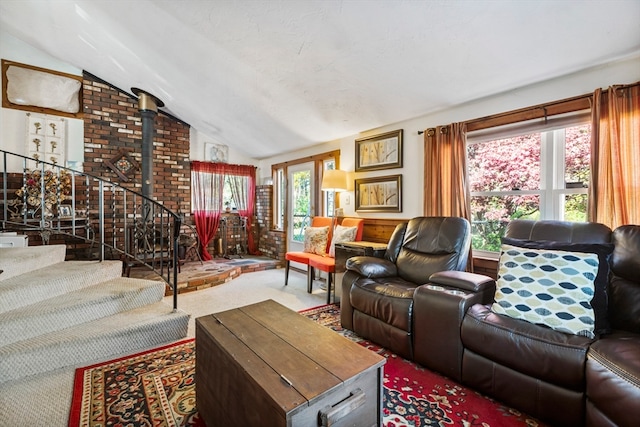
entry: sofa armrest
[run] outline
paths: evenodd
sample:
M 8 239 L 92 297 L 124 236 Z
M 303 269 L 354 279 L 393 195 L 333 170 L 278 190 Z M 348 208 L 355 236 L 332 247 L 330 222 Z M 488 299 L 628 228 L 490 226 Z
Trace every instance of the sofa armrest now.
M 431 275 L 428 283 L 417 287 L 414 296 L 414 360 L 421 365 L 444 374 L 457 381 L 462 381 L 462 360 L 464 349 L 461 339 L 460 329 L 467 310 L 475 304 L 488 304 L 493 300 L 495 289 L 495 281 L 489 277 L 471 273 L 456 271 L 443 271 Z M 432 343 L 439 343 L 436 347 Z
M 495 280 L 490 277 L 478 274 L 460 271 L 443 271 L 432 274 L 429 278 L 429 282 L 435 284 L 452 287 L 472 292 L 491 292 L 495 292 Z
M 367 256 L 356 256 L 348 259 L 346 263 L 346 269 L 352 271 L 356 272 L 362 276 L 369 278 L 373 278 L 397 276 L 397 268 L 395 264 L 385 259 Z

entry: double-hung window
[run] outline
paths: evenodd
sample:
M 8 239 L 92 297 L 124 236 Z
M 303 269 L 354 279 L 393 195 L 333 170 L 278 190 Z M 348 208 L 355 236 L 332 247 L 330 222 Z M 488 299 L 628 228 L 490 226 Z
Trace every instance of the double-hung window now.
M 508 222 L 514 219 L 550 219 L 570 221 L 586 221 L 588 188 L 590 180 L 590 128 L 588 114 L 573 114 L 568 116 L 555 118 L 542 125 L 521 124 L 470 133 L 467 138 L 468 169 L 471 194 L 472 234 L 472 246 L 476 255 L 487 255 L 500 251 L 500 240 L 504 233 Z

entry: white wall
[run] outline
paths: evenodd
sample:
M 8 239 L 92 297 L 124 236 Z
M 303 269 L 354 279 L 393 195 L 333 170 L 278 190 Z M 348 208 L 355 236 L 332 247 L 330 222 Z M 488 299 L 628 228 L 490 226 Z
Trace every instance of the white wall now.
M 0 30 L 0 57 L 4 59 L 81 76 L 82 70 L 60 61 Z M 0 147 L 4 150 L 19 154 L 26 155 L 25 140 L 26 136 L 25 111 L 2 108 L 0 114 Z M 67 125 L 67 161 L 84 161 L 84 131 L 83 120 L 77 119 L 65 118 Z M 205 143 L 211 142 L 216 143 L 218 142 L 214 139 L 191 127 L 190 136 L 190 159 L 195 160 L 204 160 Z M 229 148 L 229 155 L 228 162 L 235 164 L 248 164 L 259 166 L 256 159 L 249 158 L 235 150 Z M 12 164 L 11 169 L 15 169 Z
M 56 59 L 0 30 L 0 58 L 75 75 L 82 76 L 82 70 Z M 27 130 L 26 119 L 26 111 L 2 108 L 0 112 L 0 145 L 1 149 L 18 154 L 26 155 L 26 134 Z M 67 161 L 84 161 L 84 129 L 83 120 L 65 117 L 67 141 Z M 9 170 L 21 170 L 22 164 L 13 162 L 8 165 Z
M 205 144 L 208 143 L 220 144 L 219 142 L 205 134 L 192 127 L 191 126 L 190 135 L 190 160 L 198 160 L 202 161 L 205 160 Z M 248 157 L 236 150 L 229 148 L 228 155 L 228 163 L 232 164 L 251 165 L 258 166 L 258 160 Z
M 271 177 L 271 165 L 337 149 L 341 150 L 340 168 L 347 171 L 355 171 L 355 139 L 398 129 L 404 129 L 403 156 L 403 168 L 350 174 L 352 179 L 399 174 L 403 174 L 403 213 L 355 213 L 354 191 L 340 193 L 340 204 L 346 216 L 386 218 L 411 218 L 423 214 L 423 136 L 417 132 L 435 126 L 470 120 L 490 115 L 590 93 L 599 87 L 605 88 L 614 84 L 627 84 L 640 81 L 640 56 L 635 56 L 527 87 L 499 94 L 452 108 L 370 130 L 361 133 L 294 152 L 265 159 L 260 161 L 261 182 Z

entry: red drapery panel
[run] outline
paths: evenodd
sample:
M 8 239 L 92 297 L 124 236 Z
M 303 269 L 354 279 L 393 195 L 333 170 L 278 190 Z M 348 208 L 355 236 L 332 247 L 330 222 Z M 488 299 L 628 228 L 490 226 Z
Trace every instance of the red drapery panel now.
M 257 245 L 254 239 L 252 231 L 252 223 L 255 212 L 256 167 L 248 165 L 234 165 L 226 164 L 225 174 L 231 186 L 233 200 L 240 216 L 247 218 L 247 222 L 248 250 L 249 254 L 258 254 Z
M 200 242 L 202 259 L 206 261 L 213 259 L 207 250 L 207 247 L 216 234 L 218 227 L 223 204 L 224 174 L 224 168 L 225 164 L 196 161 L 191 161 L 191 168 L 192 194 L 192 208 L 196 229 Z
M 208 260 L 212 259 L 206 248 L 216 234 L 218 229 L 221 213 L 223 209 L 223 196 L 225 180 L 229 181 L 235 205 L 240 216 L 247 218 L 247 249 L 250 254 L 257 254 L 257 246 L 252 231 L 252 223 L 255 212 L 256 167 L 248 165 L 235 165 L 231 164 L 194 161 L 191 163 L 192 179 L 192 195 L 193 203 L 192 208 L 197 232 L 200 239 L 202 256 L 203 260 Z

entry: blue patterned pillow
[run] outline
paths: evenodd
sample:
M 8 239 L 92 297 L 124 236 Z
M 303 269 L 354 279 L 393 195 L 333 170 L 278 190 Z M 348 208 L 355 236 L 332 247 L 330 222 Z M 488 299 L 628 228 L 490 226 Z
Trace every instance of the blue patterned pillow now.
M 592 338 L 597 334 L 608 332 L 609 328 L 607 317 L 607 287 L 609 275 L 609 266 L 608 261 L 614 245 L 604 244 L 577 244 L 543 241 L 527 241 L 503 238 L 496 290 L 492 311 L 515 318 L 546 326 L 559 331 Z

